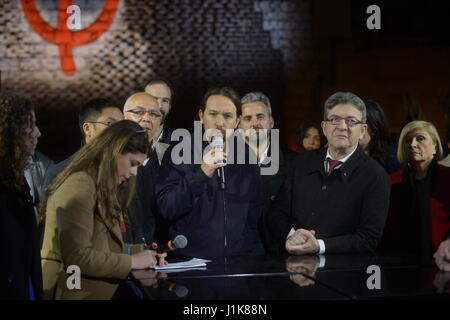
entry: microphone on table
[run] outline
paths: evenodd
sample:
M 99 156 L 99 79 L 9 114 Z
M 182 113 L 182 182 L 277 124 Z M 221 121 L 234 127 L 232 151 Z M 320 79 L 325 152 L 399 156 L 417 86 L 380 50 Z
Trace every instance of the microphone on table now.
M 186 296 L 189 292 L 188 288 L 184 286 L 180 285 L 178 285 L 175 283 L 162 279 L 158 279 L 158 281 L 155 285 L 154 288 L 158 288 L 166 290 L 169 292 L 173 292 L 177 297 L 182 298 Z
M 214 149 L 223 151 L 223 145 L 224 147 L 223 138 L 220 136 L 213 136 L 212 143 L 212 148 Z M 221 191 L 225 189 L 225 182 L 224 169 L 225 168 L 221 167 L 217 169 L 218 176 L 217 174 L 218 183 L 220 187 Z M 216 163 L 223 163 L 223 161 L 221 159 L 220 161 Z
M 161 245 L 156 248 L 157 253 L 163 253 L 177 249 L 181 249 L 186 247 L 188 243 L 188 242 L 187 238 L 183 235 L 177 235 L 173 240 L 169 240 L 168 242 Z

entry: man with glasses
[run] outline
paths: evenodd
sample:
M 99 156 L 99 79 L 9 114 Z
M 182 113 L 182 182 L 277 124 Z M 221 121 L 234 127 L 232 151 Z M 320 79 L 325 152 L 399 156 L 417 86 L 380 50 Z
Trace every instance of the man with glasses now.
M 366 118 L 366 109 L 363 101 L 351 92 L 337 92 L 328 98 L 324 106 L 324 119 L 322 129 L 328 141 L 328 148 L 301 153 L 293 162 L 284 185 L 271 208 L 268 219 L 270 229 L 274 237 L 278 238 L 278 244 L 291 254 L 298 255 L 310 254 L 372 252 L 375 250 L 382 234 L 388 210 L 390 189 L 389 178 L 384 169 L 374 160 L 366 155 L 358 144 L 359 138 L 367 131 Z
M 101 98 L 97 98 L 89 101 L 81 107 L 78 115 L 79 121 L 79 126 L 82 137 L 82 146 L 89 143 L 105 129 L 112 124 L 123 119 L 123 115 L 119 107 L 115 106 L 111 101 Z M 68 158 L 52 166 L 45 175 L 43 184 L 45 189 L 55 177 L 64 170 L 71 161 L 75 155 L 75 153 Z
M 156 98 L 145 92 L 139 92 L 132 95 L 126 100 L 123 111 L 125 119 L 134 121 L 147 131 L 149 138 L 149 142 L 152 146 L 157 139 L 161 129 L 161 123 L 163 118 L 163 114 L 160 108 Z
M 158 137 L 161 131 L 161 125 L 165 114 L 161 109 L 156 98 L 145 92 L 139 92 L 132 95 L 126 100 L 123 111 L 125 119 L 134 121 L 147 131 L 150 147 L 148 158 L 138 170 L 136 181 L 136 193 L 128 209 L 130 217 L 135 219 L 132 234 L 129 234 L 130 242 L 137 243 L 145 242 L 147 245 L 155 241 L 160 242 L 167 240 L 165 221 L 157 215 L 155 190 L 156 178 L 158 174 L 163 156 L 169 145 L 158 141 Z

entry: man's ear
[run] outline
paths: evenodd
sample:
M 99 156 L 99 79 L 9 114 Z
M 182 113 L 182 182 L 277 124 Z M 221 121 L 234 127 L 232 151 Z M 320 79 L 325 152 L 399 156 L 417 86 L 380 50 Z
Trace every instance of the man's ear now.
M 90 137 L 90 136 L 92 132 L 92 128 L 90 123 L 86 122 L 84 122 L 82 126 L 83 131 L 85 136 Z
M 322 131 L 324 136 L 326 137 L 325 131 L 326 121 L 322 121 L 321 124 Z
M 199 119 L 202 124 L 203 124 L 203 115 L 204 115 L 202 110 L 200 109 L 199 108 L 198 115 Z
M 364 135 L 364 134 L 368 132 L 368 125 L 366 124 L 362 124 L 361 127 L 361 133 L 359 139 L 361 139 Z
M 270 128 L 271 130 L 274 126 L 274 124 L 275 122 L 273 117 L 271 117 L 271 123 Z

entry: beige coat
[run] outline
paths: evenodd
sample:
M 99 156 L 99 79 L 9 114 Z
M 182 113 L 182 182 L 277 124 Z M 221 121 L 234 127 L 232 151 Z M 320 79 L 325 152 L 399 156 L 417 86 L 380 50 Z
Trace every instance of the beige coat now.
M 43 246 L 41 252 L 45 299 L 110 299 L 116 290 L 119 282 L 127 277 L 131 269 L 131 256 L 123 253 L 123 242 L 119 224 L 110 222 L 96 200 L 96 191 L 94 181 L 87 172 L 78 172 L 69 176 L 65 181 L 48 200 L 47 204 L 45 230 Z M 70 265 L 76 265 L 80 267 L 81 273 L 81 289 L 68 289 L 66 282 L 69 275 L 65 272 Z

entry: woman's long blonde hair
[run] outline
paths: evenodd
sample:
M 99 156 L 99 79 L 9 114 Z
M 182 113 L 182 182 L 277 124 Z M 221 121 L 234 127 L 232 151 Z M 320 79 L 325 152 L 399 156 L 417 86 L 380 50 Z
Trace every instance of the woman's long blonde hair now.
M 46 197 L 41 207 L 42 216 L 45 218 L 45 213 L 48 199 L 61 185 L 71 174 L 81 171 L 84 171 L 91 175 L 95 183 L 96 190 L 97 202 L 105 211 L 108 219 L 113 221 L 119 218 L 115 213 L 120 211 L 127 220 L 126 209 L 132 197 L 134 191 L 135 179 L 130 179 L 130 181 L 119 186 L 117 174 L 117 157 L 119 154 L 134 153 L 140 153 L 147 154 L 148 148 L 148 139 L 146 131 L 141 128 L 137 123 L 129 120 L 122 120 L 110 126 L 102 132 L 93 140 L 79 151 L 70 163 L 52 182 L 46 189 Z

